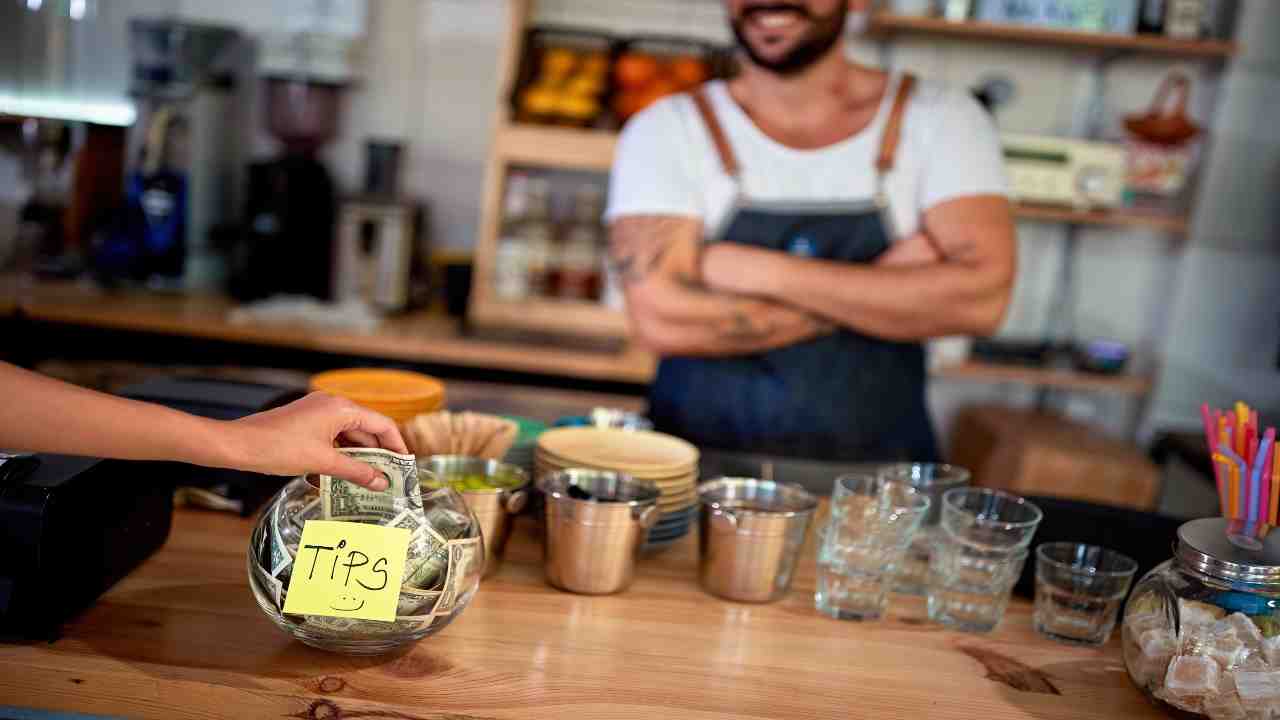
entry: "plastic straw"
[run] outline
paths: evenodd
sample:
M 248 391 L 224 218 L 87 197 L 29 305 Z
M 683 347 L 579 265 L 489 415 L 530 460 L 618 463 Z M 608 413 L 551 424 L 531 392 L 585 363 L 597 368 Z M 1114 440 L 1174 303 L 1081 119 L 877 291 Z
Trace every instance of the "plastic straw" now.
M 1207 403 L 1202 403 L 1201 408 L 1201 413 L 1208 451 L 1211 455 L 1217 451 L 1217 431 L 1218 423 L 1216 422 L 1217 412 L 1211 413 Z M 1214 461 L 1212 465 L 1217 488 L 1220 499 L 1223 497 L 1224 481 L 1220 465 Z M 1271 478 L 1268 473 L 1268 480 Z
M 1271 508 L 1271 513 L 1273 520 L 1272 525 L 1280 525 L 1280 461 L 1277 457 L 1280 453 L 1273 441 L 1268 461 L 1270 468 L 1270 474 L 1272 487 Z
M 1262 481 L 1262 471 L 1265 458 L 1274 442 L 1275 436 L 1275 429 L 1269 429 L 1256 449 L 1250 470 L 1250 499 L 1249 516 L 1251 521 L 1256 521 L 1258 517 L 1258 509 L 1260 505 L 1269 509 L 1269 481 L 1265 490 Z

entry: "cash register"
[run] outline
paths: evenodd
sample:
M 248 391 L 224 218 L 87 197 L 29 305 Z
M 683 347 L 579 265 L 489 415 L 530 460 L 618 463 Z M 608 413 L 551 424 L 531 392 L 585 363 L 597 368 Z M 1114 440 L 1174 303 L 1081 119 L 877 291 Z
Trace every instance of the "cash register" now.
M 284 479 L 163 462 L 135 462 L 44 454 L 34 455 L 0 454 L 0 640 L 55 639 L 62 625 L 144 561 L 165 542 L 170 530 L 175 486 L 218 487 L 238 498 L 247 514 L 252 512 L 281 485 Z M 129 387 L 120 394 L 159 403 L 207 417 L 229 420 L 290 401 L 301 394 L 270 386 L 213 380 L 164 378 Z

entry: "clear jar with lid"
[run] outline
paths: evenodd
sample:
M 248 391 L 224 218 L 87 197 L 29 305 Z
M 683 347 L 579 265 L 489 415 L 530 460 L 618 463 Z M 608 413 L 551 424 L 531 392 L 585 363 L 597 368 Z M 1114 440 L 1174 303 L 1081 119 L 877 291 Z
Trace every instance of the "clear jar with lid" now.
M 1150 571 L 1135 588 L 1127 604 L 1122 627 L 1123 652 L 1127 670 L 1134 683 L 1172 715 L 1244 720 L 1280 717 L 1280 532 L 1258 538 L 1229 534 L 1229 522 L 1222 518 L 1208 518 L 1186 522 L 1179 530 L 1174 557 Z

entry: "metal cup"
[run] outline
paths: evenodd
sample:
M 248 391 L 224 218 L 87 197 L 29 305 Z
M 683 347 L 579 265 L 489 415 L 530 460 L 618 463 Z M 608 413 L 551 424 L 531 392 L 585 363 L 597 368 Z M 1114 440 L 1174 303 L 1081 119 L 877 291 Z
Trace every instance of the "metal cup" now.
M 637 557 L 649 530 L 658 518 L 657 500 L 660 492 L 654 483 L 613 472 L 584 469 L 570 469 L 543 475 L 536 484 L 544 495 L 545 511 L 544 536 L 544 567 L 548 582 L 559 589 L 582 594 L 611 594 L 625 589 L 632 581 Z M 593 499 L 581 499 L 569 496 L 571 485 L 590 494 Z
M 707 593 L 730 600 L 759 603 L 777 600 L 787 593 L 813 512 L 818 504 L 817 499 L 798 485 L 747 478 L 719 478 L 702 485 L 698 491 L 700 503 L 699 564 L 700 583 Z
M 447 482 L 449 478 L 460 475 L 481 475 L 487 478 L 501 478 L 508 479 L 504 486 L 480 490 L 459 490 L 462 496 L 479 523 L 486 552 L 484 577 L 489 577 L 500 567 L 502 555 L 515 517 L 528 504 L 528 474 L 519 467 L 497 461 L 458 455 L 435 455 L 418 460 L 419 472 L 432 472 L 437 480 Z

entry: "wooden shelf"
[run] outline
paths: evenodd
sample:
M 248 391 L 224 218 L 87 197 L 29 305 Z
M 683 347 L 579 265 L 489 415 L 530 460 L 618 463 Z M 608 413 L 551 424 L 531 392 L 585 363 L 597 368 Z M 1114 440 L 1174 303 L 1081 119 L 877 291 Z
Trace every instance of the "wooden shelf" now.
M 487 299 L 471 313 L 471 321 L 482 327 L 515 327 L 535 332 L 570 335 L 609 340 L 624 340 L 629 336 L 626 315 L 595 302 L 569 300 L 533 299 L 517 302 L 506 302 L 495 299 Z
M 508 164 L 607 172 L 612 164 L 618 133 L 602 130 L 590 130 L 526 124 L 509 124 L 499 128 L 496 135 L 494 151 Z
M 880 13 L 873 16 L 870 27 L 873 34 L 888 36 L 899 34 L 931 34 L 960 38 L 1043 45 L 1051 45 L 1101 51 L 1126 51 L 1210 58 L 1225 58 L 1234 55 L 1239 49 L 1234 41 L 1208 40 L 1184 40 L 1152 35 L 1086 32 L 974 21 L 955 22 L 933 17 L 902 16 L 889 13 Z
M 937 378 L 996 383 L 1010 383 L 1062 389 L 1139 396 L 1148 395 L 1153 387 L 1151 378 L 1140 375 L 1123 375 L 1113 376 L 1087 373 L 1066 369 L 1053 369 L 988 363 L 977 361 L 968 361 L 934 369 L 931 374 Z
M 612 163 L 617 139 L 617 133 L 603 130 L 584 130 L 547 126 L 513 124 L 501 128 L 497 135 L 497 153 L 509 163 L 551 168 L 607 171 Z M 1137 208 L 1107 209 L 1084 209 L 1015 203 L 1014 214 L 1020 220 L 1075 223 L 1088 225 L 1139 228 L 1185 235 L 1190 221 L 1186 216 Z
M 1014 204 L 1015 219 L 1031 221 L 1072 223 L 1085 225 L 1136 228 L 1185 235 L 1189 229 L 1190 221 L 1188 216 L 1137 208 L 1122 208 L 1113 210 L 1101 209 L 1080 209 L 1019 203 Z

